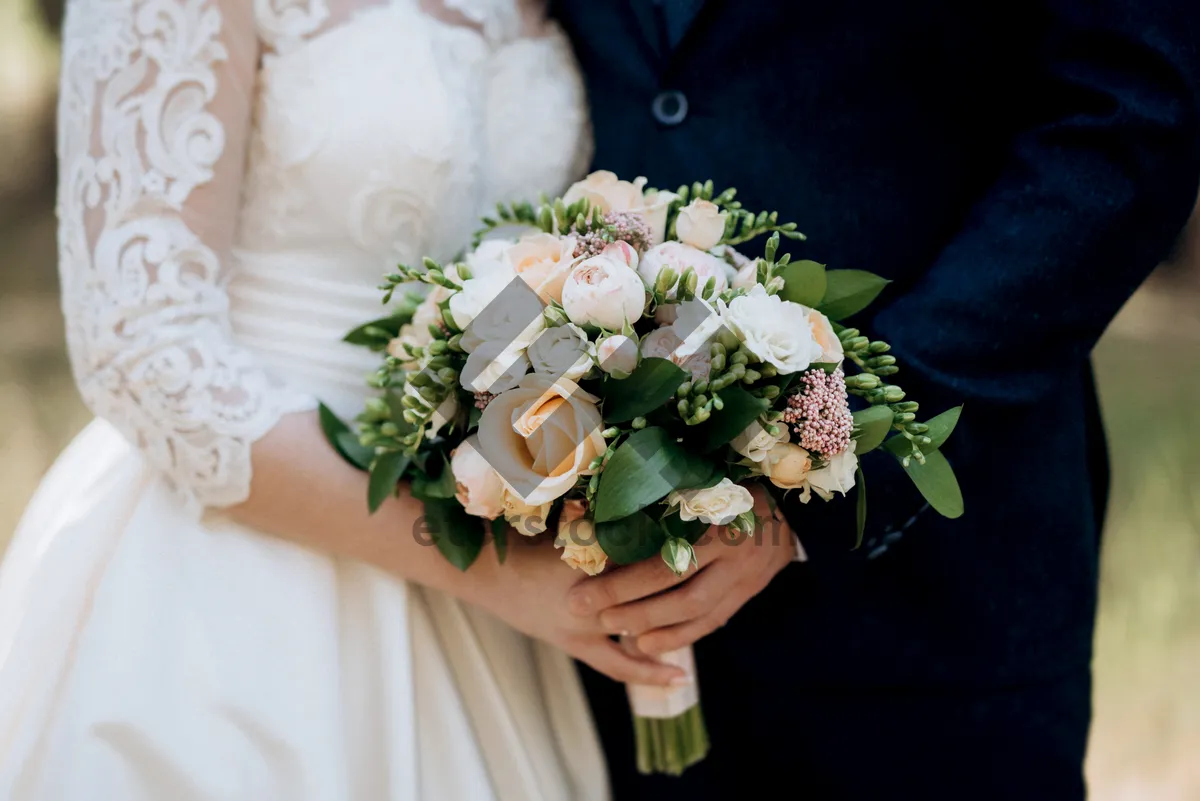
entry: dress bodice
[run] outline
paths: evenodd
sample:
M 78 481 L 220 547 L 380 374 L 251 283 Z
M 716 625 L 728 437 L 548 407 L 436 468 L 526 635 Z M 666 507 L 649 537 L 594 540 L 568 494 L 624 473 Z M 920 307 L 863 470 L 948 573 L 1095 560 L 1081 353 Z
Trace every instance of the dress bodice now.
M 564 36 L 533 21 L 523 0 L 70 0 L 65 24 L 59 134 L 60 272 L 73 368 L 85 402 L 138 446 L 195 508 L 236 504 L 250 492 L 250 446 L 285 414 L 325 401 L 348 417 L 360 406 L 373 356 L 340 342 L 348 329 L 383 314 L 377 284 L 399 262 L 451 258 L 465 246 L 481 214 L 497 202 L 558 193 L 587 166 L 590 142 L 582 84 Z

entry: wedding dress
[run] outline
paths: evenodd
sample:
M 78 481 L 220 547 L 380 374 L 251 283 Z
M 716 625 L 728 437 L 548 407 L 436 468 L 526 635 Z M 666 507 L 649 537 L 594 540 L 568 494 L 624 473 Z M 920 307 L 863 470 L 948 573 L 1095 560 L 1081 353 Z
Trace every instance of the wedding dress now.
M 379 277 L 396 263 L 451 257 L 464 245 L 482 211 L 497 200 L 560 192 L 586 165 L 589 143 L 582 85 L 560 31 L 530 37 L 514 0 L 73 0 L 65 26 L 59 143 L 61 273 L 72 363 L 83 396 L 98 417 L 56 462 L 28 509 L 0 573 L 0 799 L 15 801 L 407 800 L 552 801 L 608 795 L 598 743 L 569 659 L 517 634 L 486 614 L 363 565 L 331 558 L 238 526 L 220 514 L 250 492 L 250 446 L 284 415 L 325 402 L 347 418 L 360 408 L 374 358 L 339 342 L 350 327 L 381 314 Z

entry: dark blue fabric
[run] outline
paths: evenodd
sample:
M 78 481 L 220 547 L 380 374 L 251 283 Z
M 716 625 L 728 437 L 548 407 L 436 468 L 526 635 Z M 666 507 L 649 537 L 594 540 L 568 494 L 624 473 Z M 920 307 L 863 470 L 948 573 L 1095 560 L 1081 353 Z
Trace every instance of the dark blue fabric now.
M 891 764 L 911 760 L 927 779 L 943 768 L 943 748 L 965 760 L 946 726 L 987 728 L 987 750 L 975 765 L 981 777 L 989 764 L 1044 765 L 1028 782 L 1071 791 L 1019 797 L 1073 798 L 1083 794 L 1077 779 L 1088 719 L 1086 679 L 1090 661 L 1099 545 L 1109 474 L 1088 354 L 1116 311 L 1171 248 L 1195 200 L 1200 171 L 1197 83 L 1199 34 L 1193 0 L 848 0 L 829 2 L 707 0 L 671 45 L 671 0 L 658 12 L 648 0 L 558 0 L 555 11 L 571 35 L 587 79 L 596 137 L 595 165 L 666 188 L 704 177 L 738 189 L 747 208 L 777 210 L 810 237 L 791 251 L 838 268 L 871 269 L 894 282 L 861 327 L 891 343 L 903 369 L 897 379 L 928 415 L 964 403 L 963 421 L 946 449 L 963 487 L 967 515 L 950 522 L 929 511 L 900 469 L 885 455 L 866 456 L 870 505 L 867 547 L 853 551 L 853 501 L 784 506 L 812 559 L 788 569 L 698 651 L 702 689 L 718 739 L 713 760 L 750 758 L 744 737 L 768 753 L 824 766 L 816 798 L 879 798 L 870 752 L 894 748 Z M 622 798 L 639 796 L 621 740 L 627 722 L 616 689 L 588 674 Z M 688 97 L 688 118 L 672 128 L 656 123 L 650 105 L 661 90 L 679 90 Z M 695 780 L 687 798 L 733 798 L 729 766 Z M 930 781 L 899 781 L 893 798 L 1001 798 L 984 792 L 928 793 Z M 1050 708 L 1062 725 L 1033 725 Z M 926 713 L 897 699 L 924 698 Z

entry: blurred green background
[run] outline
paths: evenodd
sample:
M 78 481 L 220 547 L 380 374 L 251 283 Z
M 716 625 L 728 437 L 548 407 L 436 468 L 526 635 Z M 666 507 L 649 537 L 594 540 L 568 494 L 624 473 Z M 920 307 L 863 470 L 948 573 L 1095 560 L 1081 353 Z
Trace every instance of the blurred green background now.
M 1164 265 L 1115 320 L 1095 355 L 1113 459 L 1114 483 L 1104 555 L 1096 657 L 1095 722 L 1087 769 L 1094 799 L 1104 801 L 1193 801 L 1200 798 L 1200 517 L 1200 383 L 1200 223 L 1171 263 Z M 5 545 L 38 481 L 58 452 L 90 418 L 76 395 L 65 358 L 55 262 L 53 123 L 58 51 L 53 34 L 62 0 L 0 0 L 0 421 L 0 549 Z

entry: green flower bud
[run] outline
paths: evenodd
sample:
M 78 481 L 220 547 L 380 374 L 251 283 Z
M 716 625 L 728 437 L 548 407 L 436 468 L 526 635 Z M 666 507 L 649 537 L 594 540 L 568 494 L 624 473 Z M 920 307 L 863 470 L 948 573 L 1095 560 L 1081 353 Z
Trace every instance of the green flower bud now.
M 777 376 L 778 372 L 776 366 L 769 364 L 764 364 L 757 369 L 764 378 L 772 378 Z
M 740 347 L 741 343 L 736 334 L 723 326 L 718 330 L 718 342 L 725 348 L 727 352 L 736 350 Z
M 739 349 L 728 359 L 732 365 L 741 365 L 743 366 L 747 364 L 749 360 L 747 353 L 744 349 Z
M 777 425 L 773 424 L 768 424 L 765 428 L 768 433 L 773 437 L 777 437 L 781 433 L 781 429 Z
M 702 393 L 695 396 L 692 402 L 694 408 L 699 408 L 703 406 L 708 403 L 709 399 L 707 395 Z
M 872 354 L 883 354 L 888 352 L 892 348 L 889 344 L 883 341 L 875 341 L 870 343 L 869 350 Z
M 747 371 L 744 363 L 735 363 L 731 368 L 727 375 L 732 376 L 732 380 L 739 381 L 744 377 Z
M 718 374 L 724 370 L 726 366 L 726 357 L 723 351 L 722 352 L 711 357 L 710 366 L 712 374 Z
M 645 417 L 635 417 L 631 422 L 631 427 L 635 430 L 640 430 L 645 428 L 647 424 L 647 421 Z
M 695 417 L 696 424 L 705 422 L 710 418 L 711 414 L 710 407 L 706 406 L 699 409 L 696 414 Z
M 429 386 L 432 382 L 431 376 L 426 371 L 420 371 L 412 374 L 408 377 L 408 383 L 415 387 L 419 388 Z
M 765 422 L 772 423 L 778 422 L 783 419 L 784 413 L 781 411 L 775 410 L 771 410 L 762 415 L 762 418 Z
M 446 355 L 441 355 L 429 359 L 426 363 L 426 368 L 434 371 L 451 366 L 451 359 Z
M 462 334 L 454 334 L 447 342 L 448 347 L 455 352 L 464 352 L 461 344 Z
M 359 437 L 359 443 L 364 447 L 373 447 L 378 441 L 378 435 L 371 431 L 363 431 Z
M 888 377 L 897 374 L 899 371 L 899 366 L 892 365 L 880 367 L 874 369 L 874 373 L 882 377 Z
M 439 370 L 437 374 L 441 384 L 449 386 L 455 384 L 458 379 L 458 372 L 448 366 Z
M 403 417 L 406 422 L 411 425 L 421 425 L 424 420 L 411 409 L 405 409 L 403 413 Z
M 690 417 L 690 408 L 687 400 L 678 400 L 677 408 L 679 415 L 686 420 L 686 419 Z
M 866 363 L 869 367 L 874 368 L 889 366 L 897 364 L 894 356 L 888 355 L 883 355 L 868 359 Z
M 387 437 L 395 437 L 399 435 L 400 430 L 396 424 L 390 421 L 383 423 L 380 427 L 380 433 Z
M 384 399 L 377 397 L 370 397 L 366 400 L 365 407 L 368 419 L 374 421 L 389 419 L 391 410 L 387 403 Z
M 715 277 L 710 277 L 706 282 L 700 296 L 706 300 L 710 299 L 715 291 Z
M 448 349 L 445 341 L 436 339 L 428 345 L 427 349 L 430 354 L 436 356 L 445 353 Z
M 744 384 L 752 385 L 762 377 L 758 371 L 754 369 L 747 369 L 744 374 L 742 380 Z
M 769 400 L 773 400 L 779 396 L 780 392 L 780 388 L 775 385 L 767 385 L 762 388 L 763 397 Z
M 660 272 L 657 278 L 655 286 L 656 294 L 665 296 L 676 283 L 678 276 L 673 269 L 669 267 L 665 267 Z
M 710 357 L 714 359 L 719 356 L 725 356 L 726 352 L 726 347 L 719 342 L 714 342 L 710 347 Z
M 919 408 L 918 402 L 907 401 L 896 404 L 895 410 L 899 412 L 916 412 Z
M 776 294 L 784 289 L 785 285 L 784 279 L 780 276 L 776 276 L 772 278 L 765 284 L 765 288 L 768 294 Z
M 419 399 L 411 395 L 404 395 L 401 400 L 402 406 L 407 409 L 419 410 L 423 408 L 423 405 Z
M 724 410 L 724 403 L 719 395 L 714 395 L 712 399 L 712 403 L 714 408 L 718 411 Z
M 847 328 L 838 334 L 839 339 L 841 340 L 843 344 L 860 336 L 861 332 L 855 328 Z
M 913 422 L 906 425 L 906 429 L 910 434 L 917 435 L 925 434 L 929 430 L 929 426 L 926 424 Z
M 880 386 L 881 382 L 877 376 L 867 373 L 862 373 L 849 376 L 845 379 L 848 388 L 862 390 L 869 390 L 874 389 Z
M 691 393 L 692 387 L 692 381 L 687 381 L 681 384 L 680 384 L 676 391 L 676 397 L 682 399 L 687 397 Z
M 885 388 L 884 392 L 884 396 L 888 403 L 900 402 L 905 397 L 905 393 L 900 387 L 892 385 Z
M 910 423 L 915 420 L 915 415 L 912 413 L 900 413 L 893 416 L 894 423 L 902 425 Z
M 432 405 L 436 406 L 440 404 L 442 396 L 438 389 L 432 386 L 427 386 L 419 388 L 419 393 L 423 399 L 427 401 Z
M 709 390 L 709 382 L 705 380 L 699 380 L 694 383 L 691 392 L 699 396 L 703 396 Z
M 442 310 L 442 317 L 447 327 L 451 331 L 459 331 L 458 327 L 455 322 L 453 316 L 448 308 Z
M 556 305 L 548 305 L 543 312 L 544 319 L 549 327 L 556 327 L 566 324 L 569 320 L 564 310 Z
M 620 434 L 621 432 L 620 428 L 616 427 L 611 427 L 606 429 L 602 432 L 602 436 L 606 439 L 610 439 L 614 438 Z
M 456 271 L 460 280 L 466 281 L 472 279 L 472 274 L 470 269 L 466 263 L 461 262 L 456 264 Z
M 867 349 L 870 343 L 868 338 L 860 336 L 844 342 L 845 348 L 853 352 L 859 352 Z

